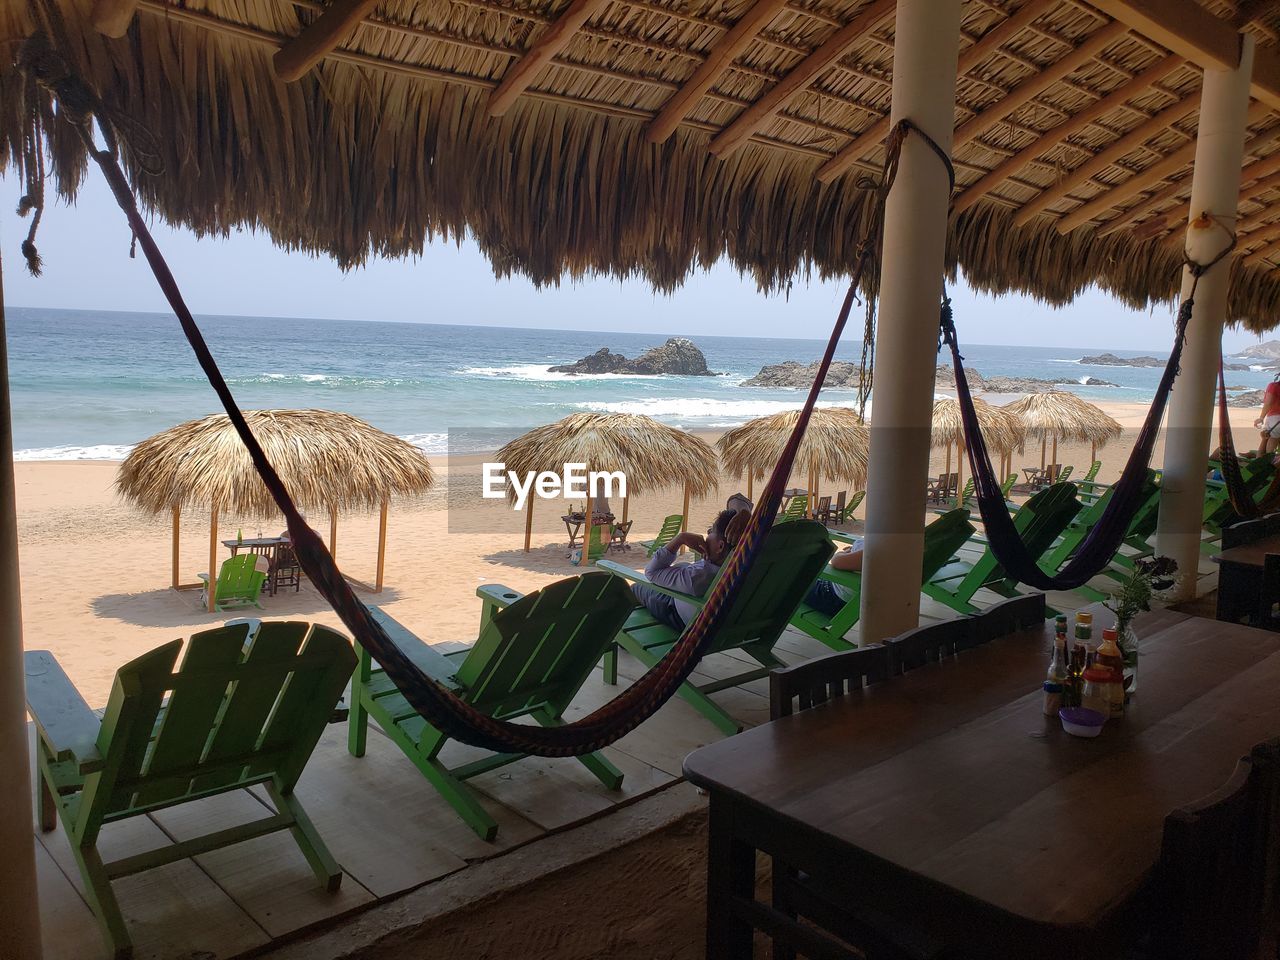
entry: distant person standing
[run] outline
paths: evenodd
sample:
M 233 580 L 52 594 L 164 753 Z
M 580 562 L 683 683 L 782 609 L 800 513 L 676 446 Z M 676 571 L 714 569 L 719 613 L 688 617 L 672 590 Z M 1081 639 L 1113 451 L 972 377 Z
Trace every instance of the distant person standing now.
M 1255 421 L 1255 426 L 1261 429 L 1260 453 L 1265 454 L 1275 452 L 1280 443 L 1280 373 L 1265 389 L 1264 393 L 1261 414 Z

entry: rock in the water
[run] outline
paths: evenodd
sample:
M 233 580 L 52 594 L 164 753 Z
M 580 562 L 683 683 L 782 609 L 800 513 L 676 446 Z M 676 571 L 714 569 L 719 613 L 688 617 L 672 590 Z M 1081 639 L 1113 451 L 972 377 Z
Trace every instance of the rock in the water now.
M 743 386 L 797 389 L 807 389 L 812 383 L 817 373 L 818 363 L 805 365 L 794 361 L 786 361 L 778 364 L 766 365 L 754 376 L 743 382 Z M 833 361 L 824 383 L 824 387 L 856 389 L 860 382 L 860 365 L 845 361 Z
M 1143 356 L 1128 358 L 1119 357 L 1111 353 L 1106 353 L 1096 356 L 1083 356 L 1078 362 L 1082 364 L 1133 367 L 1162 367 L 1166 366 L 1166 361 L 1155 357 Z
M 691 341 L 685 338 L 676 337 L 668 339 L 664 345 L 650 349 L 634 360 L 604 348 L 571 364 L 552 366 L 549 371 L 571 374 L 599 374 L 603 373 L 653 375 L 712 376 L 717 375 L 708 369 L 705 357 L 699 348 Z
M 1243 392 L 1227 399 L 1228 406 L 1235 407 L 1261 407 L 1264 391 L 1260 389 Z
M 1253 359 L 1264 360 L 1280 360 L 1280 341 L 1269 341 L 1251 346 L 1240 351 L 1236 356 Z

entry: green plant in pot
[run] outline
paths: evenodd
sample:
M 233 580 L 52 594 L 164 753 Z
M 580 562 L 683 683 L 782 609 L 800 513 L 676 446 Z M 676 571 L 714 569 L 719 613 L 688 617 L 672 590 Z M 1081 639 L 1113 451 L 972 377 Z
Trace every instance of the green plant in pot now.
M 1135 559 L 1133 570 L 1104 604 L 1115 615 L 1116 621 L 1117 641 L 1124 658 L 1124 686 L 1127 699 L 1137 692 L 1137 671 L 1139 639 L 1132 627 L 1132 621 L 1141 612 L 1150 610 L 1152 602 L 1177 583 L 1177 562 L 1169 557 L 1157 556 L 1150 559 Z

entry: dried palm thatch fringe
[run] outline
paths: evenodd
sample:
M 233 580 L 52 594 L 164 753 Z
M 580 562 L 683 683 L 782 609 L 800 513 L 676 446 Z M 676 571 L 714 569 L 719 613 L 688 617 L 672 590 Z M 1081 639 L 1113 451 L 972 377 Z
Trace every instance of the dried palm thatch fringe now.
M 868 465 L 869 431 L 856 411 L 844 408 L 819 408 L 814 410 L 796 456 L 793 469 L 806 479 L 822 477 L 857 488 L 865 485 Z M 732 476 L 749 472 L 755 478 L 766 476 L 779 462 L 801 411 L 785 411 L 780 413 L 758 418 L 726 431 L 717 442 L 725 471 Z
M 1004 410 L 1018 417 L 1024 424 L 1027 435 L 1039 440 L 1056 437 L 1061 440 L 1071 440 L 1101 445 L 1120 436 L 1122 429 L 1121 424 L 1098 407 L 1067 391 L 1049 391 L 1044 393 L 1030 394 L 1005 406 Z
M 204 10 L 146 0 L 126 40 L 108 41 L 87 26 L 88 0 L 0 4 L 0 50 L 44 27 L 73 72 L 85 78 L 119 133 L 125 161 L 145 207 L 200 234 L 224 235 L 239 227 L 265 230 L 284 248 L 332 256 L 349 268 L 375 256 L 417 256 L 429 240 L 473 237 L 501 277 L 519 271 L 542 285 L 591 274 L 643 278 L 665 291 L 724 257 L 768 291 L 805 277 L 848 277 L 875 209 L 875 198 L 856 187 L 858 169 L 825 185 L 814 176 L 828 154 L 794 148 L 814 128 L 780 117 L 769 137 L 796 136 L 783 148 L 752 140 L 723 162 L 707 153 L 708 139 L 736 115 L 733 103 L 710 100 L 662 146 L 644 140 L 644 125 L 687 74 L 689 61 L 666 49 L 712 42 L 715 22 L 731 22 L 741 9 L 699 1 L 672 10 L 616 4 L 573 49 L 573 57 L 597 72 L 556 66 L 499 121 L 484 115 L 485 100 L 512 56 L 368 27 L 298 83 L 281 84 L 272 73 L 271 54 L 315 15 L 292 4 L 256 0 Z M 982 291 L 1021 291 L 1061 305 L 1095 282 L 1135 308 L 1175 299 L 1181 266 L 1177 250 L 1118 231 L 1100 239 L 1090 227 L 1059 237 L 1051 214 L 1016 228 L 1009 208 L 985 200 L 952 218 L 948 268 Z M 0 67 L 0 164 L 27 170 L 31 136 L 43 137 L 61 195 L 73 197 L 85 172 L 85 147 L 52 120 L 53 98 L 6 64 Z M 381 20 L 464 35 L 468 43 L 519 52 L 528 46 L 530 26 L 548 20 L 546 4 L 531 4 L 530 21 L 511 9 L 385 0 Z M 1235 267 L 1230 315 L 1261 331 L 1280 317 L 1280 279 L 1266 267 Z M 777 27 L 784 46 L 765 44 L 759 59 L 765 78 L 780 74 L 829 27 L 790 12 Z M 882 114 L 889 87 L 861 77 L 888 76 L 888 53 L 869 41 L 860 54 L 859 74 L 835 73 Z M 842 87 L 828 92 L 827 125 L 855 132 L 866 127 L 868 113 L 837 98 Z M 1019 56 L 1050 62 L 1063 48 L 1035 32 L 1019 37 Z M 1137 71 L 1152 57 L 1148 45 L 1128 41 L 1111 53 L 1123 69 Z M 748 103 L 768 80 L 732 70 L 722 86 Z M 976 141 L 957 150 L 969 178 L 998 160 Z M 1076 35 L 1084 12 L 1064 3 L 1040 24 Z M 1001 18 L 987 4 L 966 4 L 966 28 L 979 35 Z M 1165 84 L 1177 96 L 1195 88 L 1194 70 Z M 1066 104 L 1081 94 L 1067 85 L 1041 97 Z M 985 109 L 991 90 L 973 82 L 974 110 Z M 1022 172 L 1034 187 L 1050 176 L 1039 165 Z M 654 20 L 670 21 L 669 41 L 651 35 Z M 1028 196 L 1024 181 L 1002 186 L 1005 196 Z M 603 42 L 614 34 L 641 37 L 640 43 Z M 1022 71 L 1015 57 L 1000 70 Z M 50 22 L 55 8 L 68 23 Z
M 1003 455 L 1011 453 L 1023 444 L 1026 432 L 1021 420 L 1007 412 L 1007 408 L 994 406 L 976 397 L 973 403 L 988 448 Z M 944 447 L 951 445 L 965 446 L 965 435 L 961 409 L 957 399 L 943 398 L 934 402 L 931 435 L 931 446 Z
M 624 472 L 626 478 L 628 495 L 642 493 L 649 489 L 688 484 L 692 495 L 700 498 L 714 487 L 718 479 L 714 450 L 705 441 L 646 416 L 610 413 L 576 413 L 550 424 L 537 427 L 499 449 L 495 457 L 509 470 L 522 474 L 545 471 L 560 472 L 566 463 L 585 463 L 591 470 Z M 515 500 L 515 490 L 509 490 L 509 499 Z
M 312 511 L 376 509 L 388 499 L 424 494 L 435 482 L 428 458 L 413 445 L 348 414 L 318 409 L 295 410 L 245 410 L 243 415 L 297 504 Z M 244 516 L 271 517 L 281 512 L 226 414 L 217 414 L 175 426 L 138 443 L 120 466 L 116 482 L 120 494 L 150 513 L 164 513 L 175 507 L 215 508 Z

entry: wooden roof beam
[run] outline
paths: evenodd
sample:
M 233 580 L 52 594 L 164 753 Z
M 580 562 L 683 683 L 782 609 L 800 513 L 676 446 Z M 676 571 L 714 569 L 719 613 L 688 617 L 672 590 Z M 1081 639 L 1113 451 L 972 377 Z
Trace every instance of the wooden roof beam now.
M 519 60 L 509 66 L 497 88 L 490 94 L 486 106 L 486 114 L 492 118 L 501 117 L 531 85 L 540 71 L 561 51 L 567 46 L 577 32 L 593 15 L 606 6 L 609 0 L 574 0 L 569 6 L 538 38 Z
M 1090 0 L 1091 4 L 1114 18 L 1125 22 L 1145 36 L 1206 69 L 1231 70 L 1239 66 L 1240 50 L 1239 27 L 1231 20 L 1219 19 L 1193 0 Z M 1273 106 L 1280 107 L 1280 56 L 1274 48 L 1258 47 L 1255 51 L 1251 95 Z
M 1280 254 L 1280 239 L 1275 239 L 1258 249 L 1244 256 L 1241 261 L 1242 265 L 1248 266 L 1256 264 Z
M 958 55 L 958 75 L 963 76 L 974 67 L 1052 6 L 1052 0 L 1034 0 L 997 25 Z M 886 115 L 876 122 L 820 168 L 817 174 L 819 181 L 828 182 L 842 174 L 883 141 L 889 130 L 889 119 Z M 1002 100 L 957 130 L 957 136 L 971 123 L 983 117 L 1002 102 Z M 975 126 L 967 136 L 976 136 L 981 128 Z M 952 150 L 962 142 L 955 139 Z M 1027 99 L 1036 94 L 1031 92 Z
M 91 13 L 91 23 L 99 33 L 112 38 L 122 37 L 126 32 L 137 10 L 138 0 L 95 0 Z
M 779 11 L 787 5 L 785 0 L 757 0 L 732 28 L 718 40 L 690 78 L 668 100 L 661 111 L 647 127 L 645 133 L 646 140 L 651 143 L 661 143 L 669 138 L 683 119 L 688 116 L 725 70 Z
M 1101 173 L 1115 163 L 1199 108 L 1200 96 L 1198 91 L 1191 96 L 1174 103 L 1097 153 L 1091 158 L 1065 174 L 1059 182 L 1043 191 L 1019 211 L 1014 221 L 1016 226 L 1023 226 L 1049 207 L 1069 194 L 1071 190 Z
M 759 99 L 749 107 L 711 141 L 709 148 L 712 153 L 722 159 L 726 158 L 752 135 L 764 127 L 795 93 L 808 87 L 812 81 L 868 32 L 892 15 L 896 7 L 896 0 L 875 0 L 783 77 Z
M 1089 126 L 1184 65 L 1185 59 L 1175 54 L 1156 63 L 1103 97 L 1071 116 L 1070 119 L 1048 131 L 1038 140 L 1004 161 L 977 182 L 964 190 L 955 200 L 953 208 L 957 213 L 967 209 L 1001 183 L 1014 175 L 1058 144 Z
M 318 17 L 297 36 L 279 49 L 273 56 L 273 66 L 277 77 L 287 82 L 296 81 L 306 74 L 323 58 L 352 36 L 361 21 L 374 10 L 378 0 L 333 0 Z
M 1146 169 L 1135 174 L 1125 181 L 1108 187 L 1098 196 L 1060 218 L 1055 228 L 1061 234 L 1065 234 L 1092 220 L 1105 211 L 1117 208 L 1131 197 L 1159 183 L 1194 161 L 1196 144 L 1193 140 Z M 1255 102 L 1250 105 L 1245 122 L 1252 124 L 1264 118 L 1271 111 L 1267 105 Z M 1276 130 L 1270 130 L 1246 144 L 1246 152 L 1275 137 Z

